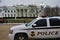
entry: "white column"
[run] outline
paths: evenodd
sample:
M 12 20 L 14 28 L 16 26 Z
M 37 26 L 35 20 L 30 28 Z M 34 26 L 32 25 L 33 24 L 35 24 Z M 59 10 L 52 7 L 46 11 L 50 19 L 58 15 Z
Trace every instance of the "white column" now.
M 24 14 L 24 8 L 23 11 L 23 18 L 24 16 L 25 12 Z
M 17 12 L 15 12 L 15 20 L 17 17 Z

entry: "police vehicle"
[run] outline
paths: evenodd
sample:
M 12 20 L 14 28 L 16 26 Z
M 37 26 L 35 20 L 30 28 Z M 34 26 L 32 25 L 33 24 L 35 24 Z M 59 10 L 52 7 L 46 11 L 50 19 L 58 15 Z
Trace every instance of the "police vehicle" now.
M 12 40 L 27 40 L 31 38 L 33 39 L 37 39 L 41 38 L 41 39 L 54 38 L 60 38 L 60 17 L 46 17 L 44 18 L 40 17 L 35 19 L 29 23 L 15 26 L 14 25 L 11 29 L 10 27 L 9 34 L 9 39 Z

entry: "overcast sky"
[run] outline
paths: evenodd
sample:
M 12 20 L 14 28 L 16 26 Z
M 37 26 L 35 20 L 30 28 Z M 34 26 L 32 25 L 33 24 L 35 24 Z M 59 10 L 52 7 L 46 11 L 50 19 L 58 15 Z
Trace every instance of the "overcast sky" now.
M 1 6 L 6 5 L 10 6 L 13 5 L 17 5 L 24 4 L 25 5 L 34 4 L 38 6 L 39 6 L 41 2 L 44 2 L 46 4 L 44 5 L 55 6 L 57 5 L 60 6 L 60 0 L 1 0 L 0 5 Z

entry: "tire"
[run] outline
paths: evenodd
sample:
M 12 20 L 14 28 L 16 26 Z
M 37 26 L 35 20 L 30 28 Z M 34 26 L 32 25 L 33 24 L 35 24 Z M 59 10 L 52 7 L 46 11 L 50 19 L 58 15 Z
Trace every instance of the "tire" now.
M 19 34 L 15 36 L 14 40 L 28 40 L 28 37 L 26 35 L 22 34 Z

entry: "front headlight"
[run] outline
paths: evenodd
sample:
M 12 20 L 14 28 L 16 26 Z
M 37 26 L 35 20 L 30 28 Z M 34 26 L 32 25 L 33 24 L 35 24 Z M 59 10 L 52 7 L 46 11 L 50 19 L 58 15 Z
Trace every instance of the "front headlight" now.
M 9 33 L 12 34 L 13 34 L 13 30 L 9 30 Z

